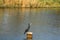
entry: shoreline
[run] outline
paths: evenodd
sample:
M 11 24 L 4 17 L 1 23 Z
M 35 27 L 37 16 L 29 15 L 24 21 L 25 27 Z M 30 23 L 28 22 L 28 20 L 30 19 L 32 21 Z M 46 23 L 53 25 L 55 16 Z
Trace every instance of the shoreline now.
M 7 7 L 2 6 L 2 7 L 0 5 L 0 8 L 56 8 L 60 8 L 60 7 L 9 7 L 5 6 Z

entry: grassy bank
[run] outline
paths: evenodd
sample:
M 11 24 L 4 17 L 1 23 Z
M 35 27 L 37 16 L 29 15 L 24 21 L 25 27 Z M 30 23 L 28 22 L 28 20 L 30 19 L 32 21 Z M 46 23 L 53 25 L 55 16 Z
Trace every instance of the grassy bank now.
M 59 1 L 55 2 L 57 1 L 54 1 L 50 0 L 52 1 L 47 1 L 35 0 L 16 0 L 18 1 L 15 0 L 3 2 L 4 1 L 0 0 L 0 7 L 13 7 L 11 8 L 16 7 L 21 7 L 30 8 L 28 7 L 32 8 L 36 8 L 45 7 L 60 7 L 60 2 Z

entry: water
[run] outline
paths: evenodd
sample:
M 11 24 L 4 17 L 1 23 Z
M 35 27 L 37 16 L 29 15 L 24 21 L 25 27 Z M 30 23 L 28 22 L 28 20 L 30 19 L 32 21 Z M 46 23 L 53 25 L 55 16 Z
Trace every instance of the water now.
M 30 8 L 32 9 L 28 8 L 18 8 L 20 9 L 16 8 L 0 8 L 0 40 L 24 40 L 25 37 L 24 32 L 27 27 L 28 27 L 28 23 L 32 23 L 31 27 L 29 31 L 33 32 L 33 40 L 38 40 L 36 39 L 41 40 L 60 40 L 60 8 Z

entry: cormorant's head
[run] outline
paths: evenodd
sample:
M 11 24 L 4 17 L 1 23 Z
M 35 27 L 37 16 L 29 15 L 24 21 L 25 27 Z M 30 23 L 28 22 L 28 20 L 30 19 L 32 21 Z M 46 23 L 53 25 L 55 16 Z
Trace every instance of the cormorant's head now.
M 28 25 L 31 25 L 33 23 L 28 23 Z

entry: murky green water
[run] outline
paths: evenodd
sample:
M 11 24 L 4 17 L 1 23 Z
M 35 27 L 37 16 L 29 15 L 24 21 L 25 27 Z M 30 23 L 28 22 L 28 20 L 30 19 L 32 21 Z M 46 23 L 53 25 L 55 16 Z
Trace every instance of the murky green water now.
M 0 40 L 23 40 L 25 37 L 24 32 L 27 27 L 28 27 L 28 23 L 32 23 L 31 27 L 29 31 L 33 32 L 33 40 L 38 40 L 36 39 L 41 40 L 60 40 L 60 8 L 31 8 L 33 9 L 25 8 L 18 8 L 20 9 L 16 8 L 3 8 L 5 9 L 0 8 Z

